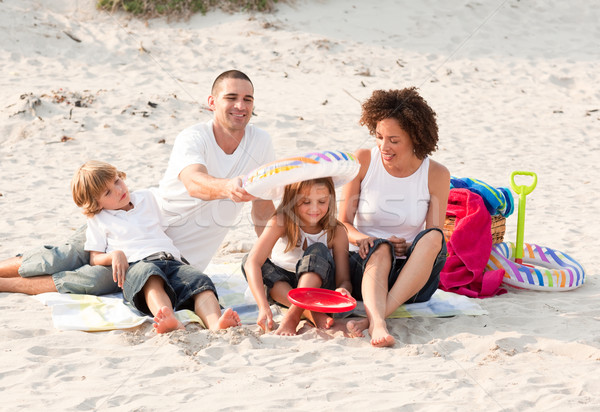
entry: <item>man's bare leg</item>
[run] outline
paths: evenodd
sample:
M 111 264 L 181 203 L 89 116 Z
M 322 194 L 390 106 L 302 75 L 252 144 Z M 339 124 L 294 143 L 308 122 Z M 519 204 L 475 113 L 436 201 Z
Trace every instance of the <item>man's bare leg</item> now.
M 0 278 L 8 278 L 19 277 L 18 269 L 21 265 L 22 261 L 22 257 L 14 257 L 1 261 L 0 262 Z
M 22 293 L 32 295 L 49 292 L 58 292 L 51 275 L 41 275 L 28 278 L 16 277 L 0 278 L 0 292 Z

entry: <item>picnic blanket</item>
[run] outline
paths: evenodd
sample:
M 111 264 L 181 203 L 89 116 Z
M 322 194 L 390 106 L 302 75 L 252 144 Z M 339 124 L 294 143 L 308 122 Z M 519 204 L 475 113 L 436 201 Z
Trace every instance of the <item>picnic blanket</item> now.
M 52 308 L 52 317 L 55 328 L 62 330 L 102 331 L 134 328 L 146 322 L 153 322 L 152 318 L 147 316 L 125 303 L 121 294 L 115 294 L 100 296 L 51 293 L 44 293 L 32 297 Z M 225 308 L 231 307 L 238 312 L 243 324 L 250 325 L 255 324 L 258 313 L 258 309 L 242 274 L 239 262 L 229 264 L 210 264 L 205 271 L 212 279 L 217 289 L 220 304 Z M 402 305 L 389 317 L 394 318 L 419 317 L 444 317 L 458 315 L 480 315 L 487 314 L 474 299 L 438 290 L 429 302 Z M 192 322 L 202 323 L 199 317 L 190 310 L 176 311 L 177 318 L 184 324 Z M 365 316 L 364 308 L 361 303 L 351 312 L 344 313 L 342 317 L 353 316 Z M 279 321 L 283 313 L 278 306 L 273 305 L 274 320 Z

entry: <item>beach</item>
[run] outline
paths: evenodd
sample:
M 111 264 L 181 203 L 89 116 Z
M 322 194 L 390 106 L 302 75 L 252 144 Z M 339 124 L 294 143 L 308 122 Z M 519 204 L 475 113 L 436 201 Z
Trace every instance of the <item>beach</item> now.
M 149 322 L 131 329 L 102 332 L 66 331 L 54 328 L 51 309 L 28 295 L 0 293 L 0 410 L 85 411 L 289 410 L 460 411 L 560 410 L 593 411 L 600 409 L 600 293 L 596 257 L 600 256 L 598 216 L 594 208 L 600 204 L 600 88 L 600 2 L 521 1 L 477 2 L 453 0 L 350 2 L 339 0 L 295 0 L 268 14 L 210 12 L 185 21 L 147 20 L 97 10 L 92 1 L 0 0 L 1 67 L 0 144 L 0 251 L 2 260 L 37 246 L 63 241 L 86 220 L 71 198 L 69 183 L 75 169 L 89 159 L 104 160 L 126 172 L 130 189 L 156 187 L 165 170 L 175 137 L 183 128 L 212 118 L 206 102 L 215 76 L 233 67 L 248 74 L 255 86 L 254 124 L 270 133 L 278 158 L 329 148 L 350 151 L 374 146 L 374 138 L 359 123 L 360 105 L 374 90 L 415 87 L 437 113 L 440 141 L 432 158 L 446 166 L 453 176 L 479 179 L 495 187 L 509 187 L 511 171 L 535 171 L 539 183 L 526 200 L 525 241 L 567 252 L 587 270 L 584 286 L 564 293 L 507 288 L 508 293 L 476 301 L 487 314 L 477 316 L 421 317 L 387 320 L 397 344 L 392 348 L 372 348 L 367 337 L 353 339 L 308 328 L 296 337 L 264 336 L 254 324 L 216 333 L 191 324 L 185 330 L 157 336 Z M 247 207 L 213 259 L 214 264 L 238 264 L 256 240 Z M 516 241 L 517 213 L 507 218 L 505 240 Z

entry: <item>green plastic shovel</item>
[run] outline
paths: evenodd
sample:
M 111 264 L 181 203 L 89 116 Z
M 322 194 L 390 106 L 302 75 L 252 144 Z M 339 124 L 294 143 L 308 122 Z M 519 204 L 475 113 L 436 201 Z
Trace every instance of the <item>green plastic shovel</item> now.
M 537 176 L 535 172 L 517 171 L 513 171 L 511 175 L 511 187 L 519 196 L 518 214 L 517 233 L 515 249 L 515 262 L 521 265 L 523 256 L 524 223 L 525 219 L 526 197 L 529 194 L 534 190 L 537 184 Z M 533 182 L 530 186 L 522 185 L 517 185 L 514 180 L 515 176 L 533 176 Z

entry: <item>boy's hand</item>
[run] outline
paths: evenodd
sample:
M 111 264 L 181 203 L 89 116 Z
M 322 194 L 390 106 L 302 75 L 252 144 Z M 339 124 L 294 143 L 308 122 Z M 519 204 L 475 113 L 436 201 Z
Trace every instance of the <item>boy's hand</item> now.
M 122 251 L 118 250 L 110 253 L 112 260 L 113 280 L 122 288 L 126 275 L 129 265 L 127 259 L 125 255 Z
M 259 309 L 259 312 L 257 320 L 257 324 L 262 328 L 265 333 L 272 331 L 274 326 L 273 315 L 270 307 L 268 307 L 263 309 L 263 308 Z

